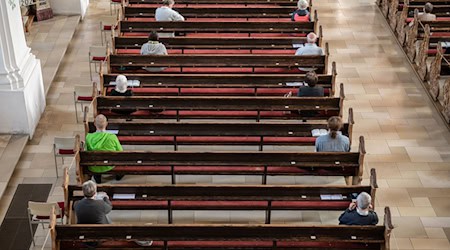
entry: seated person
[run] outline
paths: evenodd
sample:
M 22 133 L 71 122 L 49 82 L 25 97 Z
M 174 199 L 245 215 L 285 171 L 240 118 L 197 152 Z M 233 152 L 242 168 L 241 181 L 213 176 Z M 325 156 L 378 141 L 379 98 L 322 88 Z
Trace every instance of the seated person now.
M 372 209 L 371 200 L 371 196 L 365 192 L 361 192 L 356 199 L 356 203 L 352 202 L 343 214 L 340 215 L 339 220 L 339 225 L 376 225 L 378 222 L 378 217 L 376 213 Z
M 156 9 L 155 14 L 155 20 L 158 21 L 185 21 L 185 18 L 180 14 L 176 11 L 172 9 L 175 3 L 174 0 L 163 0 L 162 2 L 162 6 Z M 176 33 L 172 32 L 163 32 L 159 33 L 161 37 L 174 37 Z
M 142 55 L 168 55 L 167 49 L 166 49 L 165 45 L 159 42 L 159 36 L 157 32 L 153 31 L 149 33 L 148 42 L 142 45 L 140 53 Z M 143 70 L 144 69 L 151 72 L 157 72 L 162 71 L 166 68 L 164 67 L 143 67 Z
M 96 183 L 90 180 L 83 183 L 82 188 L 84 198 L 78 201 L 74 204 L 74 208 L 77 219 L 77 224 L 111 224 L 111 221 L 107 215 L 112 209 L 112 204 L 107 194 L 103 192 L 101 194 L 97 194 L 97 188 Z M 138 245 L 143 246 L 151 246 L 153 242 L 151 241 L 135 241 Z M 85 242 L 90 247 L 96 247 L 98 244 L 98 242 Z
M 435 21 L 436 19 L 436 15 L 434 14 L 432 14 L 433 9 L 433 5 L 429 2 L 427 2 L 424 6 L 424 11 L 423 13 L 419 13 L 418 17 L 420 21 Z
M 132 90 L 128 89 L 128 81 L 125 75 L 118 75 L 116 78 L 116 85 L 115 89 L 112 90 L 110 94 L 112 96 L 132 96 L 133 94 Z M 136 111 L 135 109 L 127 109 L 125 110 L 116 110 L 113 112 L 120 114 L 130 114 Z
M 315 72 L 311 71 L 306 74 L 304 83 L 308 85 L 306 86 L 302 86 L 299 88 L 298 95 L 300 97 L 323 97 L 324 95 L 324 88 L 320 86 L 316 86 L 317 82 L 318 82 L 318 78 Z
M 307 35 L 307 43 L 302 46 L 303 47 L 298 48 L 295 54 L 296 55 L 324 55 L 322 48 L 318 47 L 316 43 L 318 38 L 316 34 L 312 32 Z M 300 71 L 307 72 L 312 71 L 317 69 L 314 68 L 299 68 Z
M 311 17 L 309 12 L 308 9 L 308 2 L 305 0 L 299 0 L 297 4 L 298 8 L 295 12 L 292 13 L 291 19 L 292 21 L 301 22 L 307 22 L 311 21 Z
M 100 114 L 95 119 L 94 123 L 96 127 L 97 131 L 94 133 L 88 133 L 86 136 L 86 151 L 124 151 L 116 135 L 105 131 L 108 124 L 107 119 L 104 115 Z M 115 168 L 112 166 L 90 166 L 89 171 L 100 174 L 94 174 L 94 179 L 98 185 L 101 183 L 101 173 L 105 173 Z M 120 181 L 123 177 L 123 175 L 116 175 L 115 179 Z
M 343 135 L 340 130 L 343 125 L 341 118 L 337 116 L 333 116 L 328 119 L 328 130 L 329 128 L 328 134 L 324 135 L 318 137 L 315 142 L 316 152 L 346 152 L 350 151 L 350 142 L 348 137 Z

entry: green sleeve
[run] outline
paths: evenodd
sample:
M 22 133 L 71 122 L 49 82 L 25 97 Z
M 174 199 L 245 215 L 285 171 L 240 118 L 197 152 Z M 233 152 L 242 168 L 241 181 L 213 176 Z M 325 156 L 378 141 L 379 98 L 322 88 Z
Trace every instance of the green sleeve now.
M 116 135 L 114 135 L 115 141 L 115 150 L 118 151 L 123 151 L 123 149 Z

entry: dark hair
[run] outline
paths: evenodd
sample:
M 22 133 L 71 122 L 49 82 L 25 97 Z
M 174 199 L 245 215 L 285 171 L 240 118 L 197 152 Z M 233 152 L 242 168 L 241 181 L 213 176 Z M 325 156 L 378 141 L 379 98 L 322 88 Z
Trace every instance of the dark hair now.
M 328 128 L 330 131 L 331 138 L 335 139 L 337 135 L 337 133 L 342 127 L 342 121 L 340 117 L 336 116 L 333 116 L 328 119 Z
M 424 7 L 425 14 L 426 13 L 431 13 L 433 9 L 433 5 L 429 2 L 427 2 Z
M 318 78 L 315 72 L 313 71 L 308 71 L 310 72 L 306 73 L 305 78 L 305 83 L 307 83 L 309 87 L 313 87 L 317 84 L 318 80 Z
M 151 41 L 159 41 L 159 36 L 157 32 L 156 31 L 152 31 L 149 33 L 148 40 Z

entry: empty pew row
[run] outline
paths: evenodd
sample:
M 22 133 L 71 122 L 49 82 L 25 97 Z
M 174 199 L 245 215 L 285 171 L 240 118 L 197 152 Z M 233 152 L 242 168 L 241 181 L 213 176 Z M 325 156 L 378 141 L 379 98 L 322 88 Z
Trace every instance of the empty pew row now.
M 283 97 L 243 97 L 229 96 L 225 97 L 217 96 L 138 96 L 127 97 L 107 96 L 96 96 L 92 103 L 94 111 L 94 117 L 99 114 L 103 114 L 110 119 L 175 119 L 178 121 L 186 119 L 249 119 L 258 121 L 266 119 L 272 119 L 284 120 L 288 119 L 305 120 L 327 120 L 332 116 L 338 116 L 342 117 L 343 109 L 343 102 L 345 97 L 343 87 L 341 83 L 340 97 L 293 97 L 289 98 Z
M 386 250 L 390 249 L 390 235 L 393 228 L 391 220 L 390 207 L 385 207 L 383 225 L 369 226 L 323 225 L 309 225 L 263 224 L 259 225 L 239 224 L 212 225 L 200 224 L 173 224 L 167 225 L 157 224 L 153 225 L 131 224 L 83 224 L 75 225 L 71 224 L 63 225 L 56 224 L 56 215 L 51 216 L 50 230 L 53 250 L 88 249 L 84 242 L 98 242 L 96 249 L 205 249 L 242 249 L 259 249 L 263 250 L 284 249 L 374 249 Z M 136 244 L 136 240 L 149 240 L 153 240 L 153 245 L 149 247 L 142 247 Z
M 220 2 L 212 0 L 180 0 L 176 2 L 176 7 L 205 6 L 216 6 L 225 7 L 229 6 L 238 7 L 258 7 L 287 6 L 296 6 L 298 1 L 292 0 L 239 0 L 221 0 Z M 161 5 L 161 2 L 158 0 L 122 0 L 122 6 L 137 6 L 156 7 Z M 309 0 L 309 5 L 311 8 L 312 4 L 312 0 Z
M 164 152 L 129 151 L 116 152 L 84 151 L 78 150 L 75 155 L 77 178 L 80 184 L 89 179 L 94 173 L 89 170 L 89 166 L 115 166 L 113 170 L 102 174 L 149 175 L 167 175 L 171 177 L 171 183 L 176 184 L 176 175 L 251 175 L 262 176 L 262 183 L 266 185 L 268 176 L 305 176 L 344 176 L 347 184 L 360 185 L 362 178 L 365 152 L 364 137 L 359 137 L 359 152 L 315 152 L 311 153 L 301 152 L 267 152 L 263 151 L 243 152 L 184 152 L 180 151 Z
M 109 122 L 106 129 L 110 132 L 116 134 L 122 145 L 173 145 L 175 151 L 177 151 L 179 146 L 196 145 L 233 145 L 258 146 L 260 151 L 263 151 L 264 147 L 269 145 L 286 146 L 314 146 L 316 138 L 310 133 L 314 129 L 328 130 L 325 123 L 319 124 L 297 123 L 267 123 L 261 122 L 257 124 L 251 122 L 247 123 L 243 122 L 232 123 L 226 122 L 147 122 Z M 352 107 L 349 110 L 348 122 L 344 124 L 341 130 L 342 134 L 348 136 L 351 144 L 352 140 L 352 134 L 354 121 Z M 85 135 L 96 131 L 94 123 L 87 121 L 87 106 L 84 119 Z
M 226 55 L 198 54 L 170 55 L 161 56 L 159 55 L 108 55 L 107 60 L 107 73 L 118 73 L 122 74 L 129 73 L 142 73 L 153 74 L 157 72 L 148 72 L 142 67 L 153 68 L 158 68 L 159 73 L 169 74 L 188 73 L 260 73 L 260 74 L 269 73 L 290 74 L 305 73 L 298 68 L 315 69 L 316 73 L 321 74 L 328 74 L 328 57 L 329 53 L 328 46 L 326 42 L 324 55 L 306 55 L 302 56 L 288 55 L 257 55 L 251 54 L 247 55 L 233 54 Z
M 305 74 L 205 74 L 176 74 L 172 75 L 166 74 L 131 74 L 126 76 L 129 81 L 129 86 L 136 95 L 220 95 L 224 96 L 228 95 L 241 96 L 282 96 L 290 91 L 295 97 L 298 93 L 299 87 L 305 79 Z M 335 61 L 332 65 L 331 75 L 319 74 L 317 86 L 323 87 L 325 96 L 335 96 L 335 80 L 337 75 Z M 102 95 L 108 95 L 115 86 L 115 81 L 118 74 L 106 74 L 100 73 L 100 89 Z
M 196 7 L 182 7 L 177 9 L 184 17 L 186 21 L 211 21 L 212 18 L 215 21 L 236 21 L 243 22 L 247 21 L 262 22 L 292 22 L 291 17 L 292 12 L 297 9 L 294 7 L 276 7 L 254 7 L 250 8 L 234 7 L 206 7 L 202 8 Z M 157 7 L 124 7 L 119 20 L 136 21 L 155 21 L 155 12 Z M 313 16 L 317 15 L 316 11 Z
M 375 199 L 375 194 L 377 186 L 375 169 L 371 169 L 370 185 L 337 186 L 321 185 L 191 185 L 186 184 L 168 185 L 158 185 L 140 184 L 98 185 L 97 191 L 106 193 L 110 198 L 114 210 L 166 210 L 168 217 L 167 224 L 175 223 L 173 217 L 173 211 L 180 210 L 210 210 L 255 210 L 266 211 L 265 218 L 265 224 L 271 224 L 271 211 L 288 210 L 311 210 L 344 211 L 360 192 L 366 192 L 371 194 L 373 208 Z M 63 186 L 66 209 L 70 223 L 76 222 L 73 206 L 76 201 L 83 199 L 82 184 L 70 185 L 67 167 Z M 120 198 L 127 195 L 135 198 Z
M 118 24 L 119 36 L 145 36 L 152 31 L 157 31 L 163 33 L 180 32 L 184 33 L 186 37 L 215 37 L 219 36 L 223 37 L 227 36 L 232 37 L 305 37 L 308 33 L 317 31 L 317 21 L 305 22 L 256 22 L 252 21 L 238 22 L 233 21 L 215 22 L 203 22 L 187 21 L 181 22 L 159 21 L 148 21 L 144 22 L 136 21 L 120 21 Z
M 306 43 L 306 37 L 298 37 L 294 38 L 286 37 L 234 37 L 198 38 L 192 37 L 160 37 L 159 41 L 165 45 L 169 54 L 220 54 L 287 54 L 294 55 L 298 47 Z M 112 35 L 112 54 L 140 54 L 141 46 L 149 41 L 147 36 L 143 37 L 126 37 L 128 36 L 116 37 Z M 321 47 L 322 38 L 321 25 L 319 28 L 317 44 Z

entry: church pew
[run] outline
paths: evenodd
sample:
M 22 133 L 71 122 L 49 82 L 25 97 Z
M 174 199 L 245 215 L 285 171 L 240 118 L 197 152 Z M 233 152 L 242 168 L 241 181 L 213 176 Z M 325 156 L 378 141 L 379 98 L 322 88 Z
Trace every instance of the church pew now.
M 109 122 L 107 130 L 116 134 L 119 140 L 122 145 L 173 145 L 175 151 L 177 151 L 179 146 L 190 145 L 235 145 L 258 146 L 260 151 L 263 151 L 264 146 L 271 145 L 294 146 L 314 146 L 316 138 L 311 135 L 311 129 L 322 129 L 327 130 L 326 123 L 317 124 L 301 123 L 269 123 L 261 122 L 257 124 L 251 122 L 247 123 L 243 122 L 226 123 L 222 122 L 131 122 Z M 345 123 L 341 130 L 342 134 L 348 136 L 351 144 L 354 120 L 352 108 L 349 109 L 348 123 Z M 94 133 L 96 129 L 93 122 L 88 122 L 86 118 L 84 122 L 85 134 L 89 133 Z M 85 117 L 87 116 L 87 112 L 85 112 Z
M 329 56 L 328 43 L 325 46 L 325 55 L 307 55 L 303 56 L 289 55 L 262 55 L 248 54 L 244 55 L 236 54 L 227 55 L 201 54 L 167 55 L 163 56 L 157 55 L 108 55 L 107 60 L 107 68 L 109 73 L 145 73 L 149 74 L 162 73 L 166 74 L 187 73 L 258 73 L 262 74 L 267 73 L 303 73 L 297 68 L 301 67 L 308 68 L 315 68 L 316 73 L 321 74 L 328 74 L 328 54 Z M 142 67 L 162 67 L 166 69 L 159 72 L 147 72 Z
M 209 53 L 225 54 L 232 53 L 259 54 L 274 53 L 288 53 L 293 55 L 297 49 L 298 45 L 306 43 L 306 37 L 225 37 L 212 37 L 208 38 L 188 37 L 162 37 L 158 40 L 163 43 L 169 51 L 169 54 Z M 126 37 L 128 36 L 116 37 L 112 35 L 112 54 L 139 54 L 142 45 L 148 42 L 148 36 L 136 37 Z M 317 44 L 321 47 L 322 38 L 321 25 L 319 28 Z M 294 48 L 293 44 L 297 44 Z
M 361 135 L 359 139 L 359 152 L 284 152 L 280 151 L 270 152 L 263 151 L 241 152 L 228 151 L 224 152 L 186 152 L 182 151 L 160 152 L 132 151 L 113 152 L 99 151 L 78 151 L 75 156 L 77 172 L 77 180 L 81 183 L 90 179 L 93 173 L 89 171 L 88 166 L 115 166 L 114 169 L 103 174 L 148 175 L 169 175 L 175 185 L 177 175 L 251 175 L 262 176 L 262 183 L 267 184 L 267 176 L 283 176 L 287 175 L 296 176 L 310 175 L 323 176 L 344 176 L 348 185 L 357 185 L 361 182 L 365 152 L 364 139 Z
M 305 37 L 308 33 L 317 31 L 317 22 L 257 22 L 251 21 L 237 22 L 233 21 L 223 22 L 202 22 L 186 21 L 182 22 L 160 21 L 149 21 L 145 22 L 133 21 L 120 21 L 118 29 L 120 32 L 119 36 L 146 36 L 150 31 L 167 32 L 181 32 L 188 36 L 213 37 L 221 36 L 246 37 L 266 37 L 270 36 L 275 37 Z
M 370 185 L 356 185 L 352 186 L 338 185 L 219 185 L 180 184 L 172 185 L 137 184 L 125 184 L 97 185 L 97 192 L 105 192 L 110 198 L 114 210 L 165 210 L 168 215 L 168 224 L 174 223 L 173 216 L 173 210 L 193 210 L 197 211 L 204 210 L 259 210 L 266 211 L 265 220 L 266 225 L 271 223 L 271 212 L 278 210 L 311 210 L 344 211 L 360 192 L 366 192 L 371 195 L 373 209 L 377 185 L 375 169 L 371 168 Z M 69 185 L 69 175 L 66 167 L 63 187 L 66 209 L 69 222 L 76 222 L 73 205 L 77 201 L 83 199 L 82 184 Z M 121 199 L 118 195 L 133 194 L 134 198 Z M 334 196 L 332 200 L 330 195 Z
M 175 119 L 178 121 L 184 119 L 250 119 L 258 121 L 262 119 L 282 119 L 317 120 L 327 120 L 332 116 L 342 116 L 344 96 L 343 84 L 341 84 L 340 97 L 292 97 L 288 98 L 282 97 L 241 97 L 229 96 L 225 97 L 217 96 L 138 96 L 127 97 L 107 96 L 96 96 L 93 101 L 94 117 L 99 114 L 103 114 L 110 119 Z M 113 111 L 125 110 L 133 109 L 138 110 L 130 114 L 121 114 Z
M 305 74 L 200 74 L 176 74 L 172 75 L 166 74 L 128 74 L 127 79 L 136 83 L 128 87 L 134 91 L 136 95 L 200 95 L 204 94 L 213 95 L 229 95 L 260 96 L 281 96 L 292 90 L 293 97 L 297 95 L 299 86 L 294 86 L 285 83 L 302 83 L 305 79 Z M 323 87 L 326 96 L 334 96 L 335 92 L 336 66 L 333 61 L 332 66 L 331 75 L 318 74 L 318 85 Z M 100 88 L 102 95 L 107 95 L 115 86 L 115 80 L 118 74 L 106 74 L 100 73 Z
M 325 225 L 251 224 L 227 224 L 223 225 L 199 224 L 94 224 L 75 225 L 73 224 L 63 225 L 56 224 L 56 214 L 51 215 L 50 230 L 53 250 L 67 250 L 87 248 L 83 242 L 99 242 L 95 249 L 167 249 L 171 250 L 188 249 L 215 249 L 219 250 L 232 249 L 240 250 L 249 249 L 271 250 L 276 249 L 307 249 L 311 250 L 320 249 L 375 249 L 386 250 L 390 249 L 389 242 L 392 229 L 391 215 L 389 207 L 385 207 L 385 212 L 383 225 L 369 226 Z M 136 244 L 135 240 L 149 240 L 153 240 L 153 245 L 149 247 L 141 247 Z
M 219 6 L 223 6 L 246 7 L 259 6 L 263 7 L 270 6 L 268 7 L 275 6 L 296 6 L 298 1 L 290 0 L 269 0 L 271 1 L 265 0 L 223 0 L 219 1 L 213 0 L 176 0 L 175 10 L 178 7 L 198 6 L 205 5 L 212 6 L 210 5 Z M 123 6 L 147 6 L 156 7 L 161 6 L 161 2 L 158 0 L 123 0 Z M 312 7 L 313 0 L 309 0 L 309 6 Z

